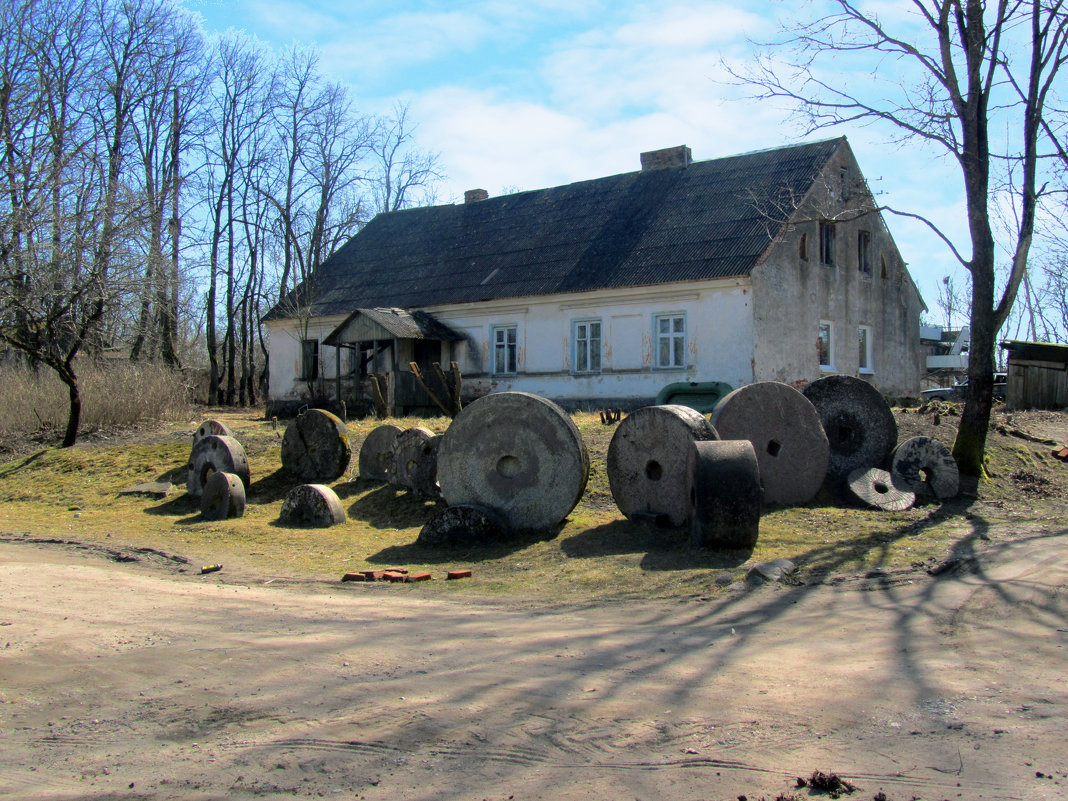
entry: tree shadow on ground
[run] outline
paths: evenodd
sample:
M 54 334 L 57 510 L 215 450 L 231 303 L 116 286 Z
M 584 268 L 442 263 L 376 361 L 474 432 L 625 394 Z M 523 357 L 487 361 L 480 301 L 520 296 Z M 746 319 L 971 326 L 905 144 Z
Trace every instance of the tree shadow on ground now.
M 252 504 L 268 504 L 283 499 L 293 487 L 302 483 L 281 467 L 272 473 L 251 483 L 246 489 L 246 502 Z
M 626 520 L 616 520 L 574 535 L 561 542 L 561 549 L 568 558 L 584 559 L 616 554 L 645 553 L 640 565 L 643 570 L 725 569 L 739 566 L 751 557 L 753 548 L 715 550 L 694 548 L 690 543 L 688 530 L 681 527 L 647 525 Z

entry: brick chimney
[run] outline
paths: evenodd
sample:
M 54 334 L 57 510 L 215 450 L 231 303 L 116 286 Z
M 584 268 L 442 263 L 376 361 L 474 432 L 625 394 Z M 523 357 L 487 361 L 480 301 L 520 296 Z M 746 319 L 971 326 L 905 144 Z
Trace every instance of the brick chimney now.
M 486 189 L 473 189 L 465 191 L 464 200 L 466 205 L 488 199 L 489 195 Z
M 641 153 L 640 158 L 642 172 L 678 167 L 687 167 L 692 161 L 691 149 L 686 144 L 674 147 Z

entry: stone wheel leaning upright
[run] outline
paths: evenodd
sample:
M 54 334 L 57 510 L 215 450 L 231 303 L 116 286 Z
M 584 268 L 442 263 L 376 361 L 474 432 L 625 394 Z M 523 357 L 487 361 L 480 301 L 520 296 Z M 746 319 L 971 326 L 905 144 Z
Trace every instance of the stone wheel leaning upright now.
M 518 532 L 546 532 L 564 520 L 578 502 L 585 488 L 589 471 L 589 457 L 582 436 L 568 415 L 553 402 L 528 393 L 506 392 L 484 396 L 463 409 L 442 437 L 438 457 L 438 480 L 443 498 L 448 505 L 470 504 L 486 507 L 501 516 L 511 530 Z

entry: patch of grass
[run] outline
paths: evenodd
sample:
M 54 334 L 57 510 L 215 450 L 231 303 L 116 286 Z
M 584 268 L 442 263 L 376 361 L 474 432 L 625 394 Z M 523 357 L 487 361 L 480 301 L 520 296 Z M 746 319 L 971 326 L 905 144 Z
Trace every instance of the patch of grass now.
M 358 449 L 380 420 L 353 421 L 349 425 L 353 454 L 350 470 L 332 485 L 344 504 L 348 522 L 329 529 L 294 528 L 278 524 L 282 499 L 295 482 L 280 470 L 280 444 L 285 424 L 263 419 L 261 412 L 213 409 L 187 415 L 156 430 L 109 438 L 90 438 L 71 450 L 43 448 L 0 464 L 0 532 L 104 542 L 111 547 L 150 547 L 187 556 L 196 562 L 226 564 L 228 574 L 337 581 L 343 573 L 394 566 L 429 571 L 439 579 L 450 569 L 473 568 L 473 580 L 369 587 L 353 584 L 354 590 L 440 595 L 464 594 L 561 601 L 634 597 L 704 597 L 741 578 L 752 563 L 783 557 L 796 561 L 802 580 L 819 580 L 881 568 L 892 570 L 931 564 L 974 539 L 1012 536 L 1068 518 L 1068 467 L 1042 455 L 1043 446 L 992 433 L 988 450 L 993 479 L 979 486 L 978 498 L 968 495 L 943 506 L 930 504 L 895 513 L 837 506 L 823 495 L 805 507 L 765 509 L 758 544 L 752 552 L 694 550 L 685 531 L 652 529 L 625 520 L 612 500 L 604 459 L 616 426 L 603 426 L 595 413 L 574 416 L 590 452 L 591 478 L 580 503 L 557 531 L 500 546 L 454 550 L 431 549 L 415 544 L 420 528 L 440 504 L 357 477 Z M 186 466 L 196 425 L 211 416 L 224 422 L 244 445 L 251 472 L 247 511 L 242 519 L 216 522 L 202 520 L 198 503 L 183 493 Z M 121 489 L 140 482 L 170 479 L 179 485 L 165 501 L 118 494 Z M 1040 497 L 1020 486 L 1010 476 L 1025 467 L 1050 490 Z M 946 432 L 912 415 L 901 417 L 902 438 L 926 431 Z M 448 419 L 389 420 L 402 427 L 421 425 L 443 433 Z

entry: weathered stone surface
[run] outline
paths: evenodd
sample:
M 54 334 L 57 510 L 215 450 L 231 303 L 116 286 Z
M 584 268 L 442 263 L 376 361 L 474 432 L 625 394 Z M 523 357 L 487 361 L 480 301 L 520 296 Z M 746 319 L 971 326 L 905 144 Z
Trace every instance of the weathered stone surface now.
M 829 458 L 829 444 L 815 408 L 798 390 L 779 382 L 756 382 L 730 392 L 716 407 L 710 420 L 722 440 L 748 440 L 753 446 L 759 467 L 765 502 L 787 505 L 806 503 L 814 497 L 824 482 Z
M 221 471 L 211 474 L 205 483 L 201 500 L 201 512 L 203 517 L 208 520 L 221 520 L 243 517 L 246 505 L 246 497 L 245 488 L 240 477 L 235 474 Z
M 784 558 L 780 558 L 770 561 L 756 564 L 747 572 L 746 581 L 751 584 L 758 585 L 767 582 L 778 582 L 791 575 L 796 568 L 793 562 Z
M 897 442 L 897 425 L 893 413 L 885 399 L 873 386 L 858 378 L 844 375 L 834 375 L 817 380 L 806 386 L 803 392 L 815 407 L 827 436 L 830 448 L 830 458 L 827 471 L 828 487 L 839 490 L 853 471 L 859 468 L 883 467 Z
M 752 548 L 756 543 L 759 533 L 760 510 L 763 497 L 757 458 L 752 444 L 746 440 L 696 441 L 691 443 L 685 483 L 689 500 L 691 545 L 705 548 Z
M 187 492 L 191 497 L 200 498 L 203 493 L 205 483 L 214 472 L 225 472 L 237 475 L 247 489 L 250 482 L 249 465 L 243 448 L 237 440 L 231 437 L 212 435 L 208 435 L 194 442 L 189 462 L 187 466 Z
M 233 433 L 223 422 L 212 419 L 208 419 L 200 424 L 194 433 L 194 441 L 201 439 L 207 436 L 220 436 L 233 437 Z
M 394 457 L 394 448 L 397 438 L 402 432 L 401 427 L 391 424 L 385 424 L 377 427 L 370 432 L 361 447 L 358 460 L 359 477 L 363 479 L 391 482 L 395 468 Z
M 854 496 L 864 504 L 885 511 L 901 511 L 909 508 L 915 503 L 915 494 L 904 485 L 897 484 L 889 472 L 878 468 L 858 468 L 848 475 L 847 485 Z
M 899 485 L 906 486 L 917 495 L 932 495 L 941 501 L 955 497 L 959 491 L 959 472 L 957 464 L 949 448 L 942 442 L 933 438 L 918 436 L 907 440 L 897 446 L 891 457 L 891 474 Z
M 327 527 L 345 522 L 346 516 L 340 500 L 332 488 L 319 484 L 303 484 L 295 487 L 289 492 L 284 500 L 280 514 L 280 521 L 294 525 Z
M 449 506 L 471 504 L 488 508 L 499 514 L 514 532 L 545 532 L 560 523 L 578 503 L 588 478 L 589 457 L 580 433 L 568 415 L 553 402 L 527 393 L 507 392 L 484 396 L 463 409 L 443 436 L 438 456 L 438 479 L 443 497 Z
M 502 518 L 491 510 L 478 506 L 465 504 L 445 508 L 434 515 L 423 525 L 416 543 L 424 546 L 462 548 L 491 545 L 506 542 L 509 538 L 508 526 Z
M 281 459 L 283 468 L 292 475 L 301 480 L 326 482 L 335 480 L 344 474 L 351 460 L 351 450 L 347 426 L 335 415 L 322 409 L 310 409 L 297 417 L 287 428 L 282 440 Z
M 404 431 L 397 437 L 394 447 L 394 469 L 391 483 L 411 490 L 428 497 L 436 497 L 440 495 L 437 479 L 437 459 L 441 438 L 425 427 L 414 427 Z
M 621 421 L 611 441 L 607 454 L 607 473 L 613 498 L 622 513 L 630 519 L 659 521 L 662 525 L 681 526 L 687 522 L 690 512 L 690 504 L 687 492 L 687 467 L 693 442 L 719 439 L 717 432 L 702 414 L 691 408 L 679 405 L 661 405 L 637 409 Z

